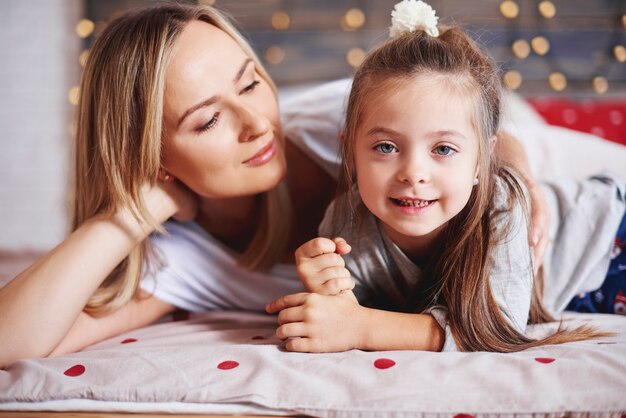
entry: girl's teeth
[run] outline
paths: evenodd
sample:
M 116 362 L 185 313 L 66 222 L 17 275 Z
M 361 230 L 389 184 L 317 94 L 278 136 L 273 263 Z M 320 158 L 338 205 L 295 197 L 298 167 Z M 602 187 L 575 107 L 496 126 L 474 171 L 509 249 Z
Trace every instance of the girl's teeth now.
M 409 200 L 397 199 L 397 201 L 400 205 L 404 206 L 417 207 L 424 207 L 428 205 L 432 201 L 424 200 Z

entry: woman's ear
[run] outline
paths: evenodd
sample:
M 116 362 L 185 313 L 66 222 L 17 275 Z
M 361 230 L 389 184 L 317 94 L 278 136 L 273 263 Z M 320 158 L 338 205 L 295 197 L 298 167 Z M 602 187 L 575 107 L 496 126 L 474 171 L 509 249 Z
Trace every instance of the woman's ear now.
M 498 139 L 497 135 L 493 135 L 489 141 L 490 145 L 490 152 L 492 155 L 495 150 L 495 147 L 497 143 Z
M 160 168 L 158 172 L 158 179 L 161 181 L 165 182 L 169 182 L 175 180 L 175 177 L 168 172 L 168 171 L 163 168 Z

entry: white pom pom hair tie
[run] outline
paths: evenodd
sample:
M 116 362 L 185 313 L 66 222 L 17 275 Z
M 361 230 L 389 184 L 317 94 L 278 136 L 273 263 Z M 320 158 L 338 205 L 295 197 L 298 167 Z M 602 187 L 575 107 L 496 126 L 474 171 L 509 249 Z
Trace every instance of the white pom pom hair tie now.
M 391 18 L 390 37 L 395 37 L 407 32 L 413 32 L 417 30 L 422 30 L 432 37 L 439 37 L 439 32 L 437 26 L 438 18 L 434 9 L 426 3 L 420 0 L 402 0 L 394 6 L 394 10 L 391 12 L 392 20 Z

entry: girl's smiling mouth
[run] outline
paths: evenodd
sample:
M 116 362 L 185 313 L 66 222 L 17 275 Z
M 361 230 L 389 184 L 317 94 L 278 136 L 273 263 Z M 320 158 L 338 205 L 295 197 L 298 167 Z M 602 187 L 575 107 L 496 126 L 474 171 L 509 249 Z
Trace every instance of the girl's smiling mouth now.
M 389 198 L 389 200 L 393 205 L 401 208 L 405 208 L 409 210 L 418 210 L 426 208 L 434 204 L 438 200 L 426 200 L 411 198 Z

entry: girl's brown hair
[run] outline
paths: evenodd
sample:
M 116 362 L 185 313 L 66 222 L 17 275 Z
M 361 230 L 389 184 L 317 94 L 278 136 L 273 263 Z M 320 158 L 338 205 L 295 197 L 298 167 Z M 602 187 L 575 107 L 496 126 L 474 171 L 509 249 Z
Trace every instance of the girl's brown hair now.
M 339 182 L 339 195 L 332 218 L 337 221 L 332 227 L 338 232 L 346 213 L 350 213 L 357 229 L 367 209 L 361 204 L 356 208 L 346 197 L 355 183 L 356 176 L 354 156 L 355 143 L 361 121 L 369 102 L 392 89 L 406 86 L 405 82 L 417 82 L 426 77 L 435 77 L 446 89 L 467 99 L 473 106 L 472 123 L 479 139 L 479 183 L 474 187 L 470 198 L 464 209 L 445 225 L 439 237 L 423 273 L 430 296 L 412 302 L 416 312 L 435 304 L 442 304 L 448 308 L 451 331 L 458 347 L 465 351 L 484 351 L 511 352 L 541 345 L 577 341 L 604 335 L 584 326 L 571 330 L 561 329 L 546 338 L 532 339 L 517 331 L 508 321 L 496 303 L 490 287 L 489 274 L 495 245 L 506 237 L 496 235 L 494 218 L 504 214 L 495 212 L 494 198 L 497 176 L 501 177 L 508 190 L 508 203 L 511 208 L 517 204 L 527 207 L 523 188 L 513 171 L 491 156 L 490 139 L 497 133 L 500 117 L 501 83 L 498 69 L 494 63 L 460 28 L 440 28 L 440 37 L 432 37 L 421 31 L 403 34 L 387 41 L 369 54 L 359 68 L 354 78 L 347 108 L 345 135 L 341 145 L 342 167 Z M 529 323 L 540 323 L 554 320 L 542 305 L 541 286 L 536 282 L 532 296 Z
M 130 209 L 138 221 L 144 222 L 161 232 L 162 228 L 148 212 L 141 198 L 141 189 L 145 184 L 156 185 L 161 160 L 161 141 L 163 133 L 163 110 L 166 70 L 176 41 L 187 24 L 192 21 L 203 21 L 220 29 L 234 39 L 248 56 L 253 60 L 260 75 L 276 93 L 275 85 L 246 41 L 222 13 L 211 7 L 176 4 L 168 4 L 125 14 L 111 22 L 93 44 L 82 76 L 80 100 L 77 117 L 77 134 L 75 139 L 71 229 L 75 230 L 85 221 L 99 214 L 112 212 L 123 207 Z M 286 242 L 290 219 L 288 197 L 282 185 L 261 195 L 262 209 L 260 225 L 251 243 L 239 261 L 242 266 L 252 269 L 267 270 L 276 262 Z M 136 292 L 149 251 L 149 244 L 146 240 L 126 257 L 107 278 L 89 301 L 86 310 L 95 315 L 115 310 L 131 299 Z

